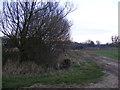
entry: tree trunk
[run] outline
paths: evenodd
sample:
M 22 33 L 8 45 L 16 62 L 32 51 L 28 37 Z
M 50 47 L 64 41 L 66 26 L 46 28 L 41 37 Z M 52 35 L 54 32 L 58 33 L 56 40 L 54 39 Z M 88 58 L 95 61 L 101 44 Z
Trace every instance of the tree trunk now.
M 20 49 L 20 62 L 27 61 L 28 60 L 27 55 L 27 54 L 23 48 L 21 51 Z

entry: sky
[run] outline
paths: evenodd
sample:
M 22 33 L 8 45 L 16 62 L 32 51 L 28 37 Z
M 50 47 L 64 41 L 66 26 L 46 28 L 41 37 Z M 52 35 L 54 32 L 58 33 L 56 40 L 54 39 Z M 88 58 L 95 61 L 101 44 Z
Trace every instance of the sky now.
M 72 28 L 71 29 L 71 37 L 73 41 L 82 42 L 84 42 L 89 39 L 95 42 L 98 40 L 102 43 L 112 42 L 111 41 L 111 36 L 114 35 L 118 35 L 118 4 L 119 0 L 68 0 L 70 1 L 77 7 L 76 11 L 75 11 L 68 15 L 69 20 L 71 20 L 73 24 Z
M 67 1 L 73 3 L 74 7 L 77 8 L 74 12 L 70 13 L 67 17 L 69 21 L 71 21 L 73 25 L 72 24 L 71 31 L 71 39 L 76 42 L 85 42 L 87 40 L 91 40 L 95 42 L 98 40 L 102 43 L 105 44 L 103 43 L 111 42 L 111 36 L 114 35 L 118 35 L 118 4 L 119 0 L 65 0 Z M 0 8 L 2 8 L 2 0 L 0 2 Z M 64 0 L 62 0 L 62 1 L 66 1 Z

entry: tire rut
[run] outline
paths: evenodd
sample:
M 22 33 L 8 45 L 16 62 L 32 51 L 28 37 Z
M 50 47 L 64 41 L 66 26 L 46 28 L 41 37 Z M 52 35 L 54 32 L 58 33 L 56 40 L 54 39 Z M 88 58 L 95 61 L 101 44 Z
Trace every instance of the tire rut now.
M 85 87 L 86 88 L 118 88 L 119 87 L 119 83 L 117 82 L 119 82 L 118 77 L 119 73 L 118 70 L 119 72 L 118 67 L 119 62 L 118 61 L 120 60 L 114 60 L 107 57 L 94 54 L 88 53 L 90 52 L 84 51 L 86 52 L 83 52 L 84 59 L 85 57 L 88 61 L 89 60 L 96 62 L 96 64 L 97 64 L 101 67 L 103 68 L 103 73 L 104 71 L 105 75 L 102 80 L 103 81 L 100 81 L 96 83 L 92 83 Z
M 87 60 L 91 60 L 95 62 L 102 67 L 103 67 L 103 69 L 117 76 L 118 76 L 118 60 L 114 60 L 107 57 L 102 56 L 94 54 L 92 54 L 88 52 L 84 52 L 84 55 L 83 55 Z

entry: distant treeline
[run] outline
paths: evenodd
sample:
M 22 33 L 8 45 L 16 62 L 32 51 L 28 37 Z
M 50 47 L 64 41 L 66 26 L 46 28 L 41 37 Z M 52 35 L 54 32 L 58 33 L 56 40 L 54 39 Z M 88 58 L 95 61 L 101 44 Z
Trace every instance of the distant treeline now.
M 60 41 L 51 41 L 52 47 L 55 48 L 61 49 L 62 47 L 63 50 L 68 49 L 82 49 L 88 47 L 119 47 L 120 43 L 113 43 L 99 44 L 101 43 L 97 44 L 92 43 L 94 42 L 90 43 L 81 43 L 69 41 L 62 41 L 64 42 Z M 4 37 L 3 36 L 2 43 L 3 47 L 8 48 L 15 48 L 15 46 L 9 43 L 10 44 L 6 43 L 10 40 L 8 38 Z
M 118 48 L 120 44 L 120 43 L 112 43 L 100 44 L 88 43 L 84 43 L 72 42 L 68 42 L 70 43 L 66 46 L 69 47 L 71 49 L 83 49 L 89 47 L 97 47 L 102 48 L 113 47 L 117 47 Z

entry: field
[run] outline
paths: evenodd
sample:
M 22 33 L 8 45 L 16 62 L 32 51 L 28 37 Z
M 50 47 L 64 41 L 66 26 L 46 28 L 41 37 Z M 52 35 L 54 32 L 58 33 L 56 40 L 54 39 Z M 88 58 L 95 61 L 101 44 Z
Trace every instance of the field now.
M 28 87 L 36 83 L 42 83 L 43 85 L 47 85 L 47 86 L 51 85 L 55 85 L 63 83 L 69 87 L 71 86 L 69 85 L 76 84 L 80 86 L 81 84 L 82 86 L 99 81 L 104 74 L 102 71 L 103 71 L 101 67 L 100 67 L 95 63 L 92 61 L 83 60 L 84 58 L 83 59 L 81 51 L 71 51 L 68 53 L 68 57 L 69 57 L 75 62 L 80 61 L 78 60 L 82 59 L 83 61 L 79 64 L 71 66 L 68 70 L 48 70 L 50 71 L 46 73 L 42 73 L 34 75 L 3 75 L 3 79 L 2 82 L 3 88 L 13 88 Z M 61 58 L 63 58 L 62 56 Z
M 96 54 L 109 57 L 110 58 L 118 60 L 118 49 L 101 49 L 92 51 L 95 55 Z

